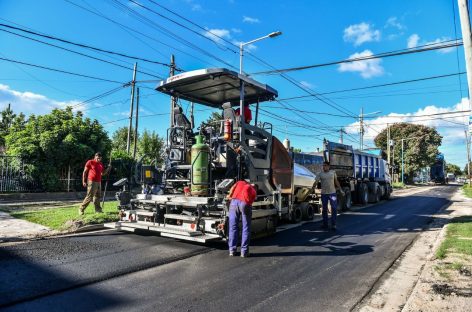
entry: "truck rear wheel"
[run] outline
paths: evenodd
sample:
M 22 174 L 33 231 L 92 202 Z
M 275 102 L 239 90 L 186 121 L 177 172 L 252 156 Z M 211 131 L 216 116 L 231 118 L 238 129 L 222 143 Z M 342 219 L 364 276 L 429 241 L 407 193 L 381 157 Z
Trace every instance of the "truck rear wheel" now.
M 307 203 L 302 203 L 300 206 L 302 213 L 302 219 L 305 220 L 313 220 L 315 208 L 311 204 Z
M 385 186 L 385 193 L 383 197 L 383 199 L 388 200 L 390 199 L 391 191 L 390 186 L 391 185 L 387 184 Z
M 345 200 L 344 201 L 344 207 L 347 211 L 348 210 L 352 207 L 352 195 L 349 187 L 344 187 L 343 190 L 345 195 L 344 196 Z
M 375 203 L 376 203 L 380 202 L 381 198 L 381 191 L 380 187 L 377 187 L 376 190 L 375 196 L 374 200 L 375 198 Z
M 368 188 L 366 184 L 364 183 L 363 183 L 359 185 L 358 192 L 358 196 L 359 204 L 362 205 L 366 205 L 368 202 Z
M 299 223 L 302 219 L 302 211 L 299 206 L 296 206 L 292 209 L 290 221 L 293 223 Z

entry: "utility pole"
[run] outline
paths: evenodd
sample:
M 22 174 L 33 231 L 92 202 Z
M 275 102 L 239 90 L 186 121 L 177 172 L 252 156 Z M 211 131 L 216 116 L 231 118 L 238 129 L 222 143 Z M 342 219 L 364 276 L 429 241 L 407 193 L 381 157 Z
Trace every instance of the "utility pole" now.
M 342 127 L 340 130 L 340 138 L 339 143 L 343 144 L 343 136 L 344 130 Z
M 364 150 L 363 149 L 364 144 L 363 143 L 364 132 L 363 117 L 363 109 L 361 106 L 360 118 L 359 116 L 360 130 L 360 151 Z
M 469 110 L 472 110 L 472 104 L 470 96 L 472 93 L 472 42 L 469 13 L 468 2 L 467 0 L 458 0 L 458 4 L 461 26 L 462 35 L 466 67 L 468 85 L 469 101 Z M 469 181 L 469 186 L 472 186 L 471 178 L 470 165 L 470 134 L 466 130 L 467 152 L 468 175 Z
M 401 139 L 401 181 L 403 185 L 404 183 L 404 139 Z
M 138 136 L 138 128 L 139 110 L 139 102 L 140 98 L 139 93 L 140 95 L 140 90 L 141 89 L 137 88 L 136 105 L 136 117 L 135 121 L 134 138 L 134 146 L 133 155 L 133 159 L 136 159 L 137 144 Z
M 387 145 L 387 161 L 390 166 L 390 139 L 391 141 L 390 135 L 391 137 L 390 132 L 390 128 L 388 122 L 387 125 L 387 143 L 386 141 Z
M 173 127 L 174 123 L 174 109 L 176 105 L 177 100 L 175 97 L 171 96 L 170 109 L 170 127 Z M 173 54 L 171 56 L 170 70 L 169 77 L 171 77 L 175 75 L 175 67 L 176 69 L 175 62 L 175 58 Z
M 131 96 L 130 107 L 129 120 L 129 124 L 127 136 L 127 153 L 129 156 L 130 152 L 131 131 L 132 125 L 133 111 L 134 103 L 134 99 L 135 85 L 136 79 L 137 63 L 135 63 L 134 66 L 133 74 L 133 78 L 131 82 Z

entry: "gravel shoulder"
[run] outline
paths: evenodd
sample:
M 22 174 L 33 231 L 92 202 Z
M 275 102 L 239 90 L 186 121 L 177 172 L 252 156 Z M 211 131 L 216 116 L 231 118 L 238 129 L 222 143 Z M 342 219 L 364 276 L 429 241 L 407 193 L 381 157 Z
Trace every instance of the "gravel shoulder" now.
M 442 260 L 436 259 L 435 252 L 445 237 L 445 232 L 448 223 L 452 218 L 465 215 L 472 215 L 472 199 L 465 197 L 460 189 L 451 197 L 451 203 L 442 208 L 434 217 L 432 222 L 384 275 L 376 284 L 369 295 L 359 304 L 355 310 L 364 312 L 383 311 L 467 311 L 472 305 L 472 279 L 470 275 L 472 267 L 472 259 L 461 256 L 461 262 L 466 264 L 461 272 L 451 269 L 451 264 L 457 260 L 457 256 L 449 256 Z

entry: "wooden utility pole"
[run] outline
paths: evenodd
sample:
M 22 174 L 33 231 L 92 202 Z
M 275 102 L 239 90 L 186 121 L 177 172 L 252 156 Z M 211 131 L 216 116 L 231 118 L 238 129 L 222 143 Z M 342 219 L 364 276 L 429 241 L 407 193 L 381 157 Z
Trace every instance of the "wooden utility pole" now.
M 174 107 L 175 109 L 177 99 L 175 97 L 171 96 L 170 109 L 170 126 L 171 128 L 174 124 Z M 170 77 L 174 76 L 175 72 L 175 67 L 176 69 L 175 62 L 175 58 L 173 54 L 171 56 L 170 71 L 169 75 Z
M 340 136 L 339 143 L 343 144 L 343 136 L 344 130 L 342 127 L 340 130 Z
M 138 128 L 139 110 L 139 98 L 140 100 L 139 93 L 140 88 L 137 88 L 136 105 L 136 111 L 134 135 L 134 144 L 133 155 L 133 159 L 136 159 L 137 144 L 138 136 Z
M 458 4 L 461 26 L 462 35 L 466 67 L 468 85 L 469 101 L 469 110 L 472 110 L 472 104 L 470 96 L 472 93 L 472 41 L 469 15 L 468 2 L 467 0 L 458 0 Z M 471 176 L 470 161 L 470 132 L 469 134 L 466 129 L 467 154 L 468 174 L 469 182 L 469 186 L 472 186 Z
M 131 134 L 132 122 L 133 115 L 134 99 L 135 85 L 136 79 L 137 63 L 135 63 L 134 66 L 133 74 L 133 78 L 131 82 L 131 98 L 130 105 L 129 124 L 127 138 L 127 153 L 129 156 L 130 152 Z

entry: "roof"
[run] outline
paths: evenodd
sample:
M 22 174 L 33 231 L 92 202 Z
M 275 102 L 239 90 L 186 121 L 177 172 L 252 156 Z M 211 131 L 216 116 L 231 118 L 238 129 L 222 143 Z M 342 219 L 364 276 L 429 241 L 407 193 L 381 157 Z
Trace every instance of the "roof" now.
M 245 87 L 245 103 L 251 104 L 275 99 L 278 95 L 277 91 L 271 87 L 256 81 L 246 76 L 224 68 L 210 68 L 186 72 L 170 77 L 165 80 L 160 82 L 156 89 L 160 92 L 196 103 L 212 107 L 221 107 L 222 103 L 230 102 L 232 106 L 239 105 L 240 97 L 240 80 L 244 81 Z

